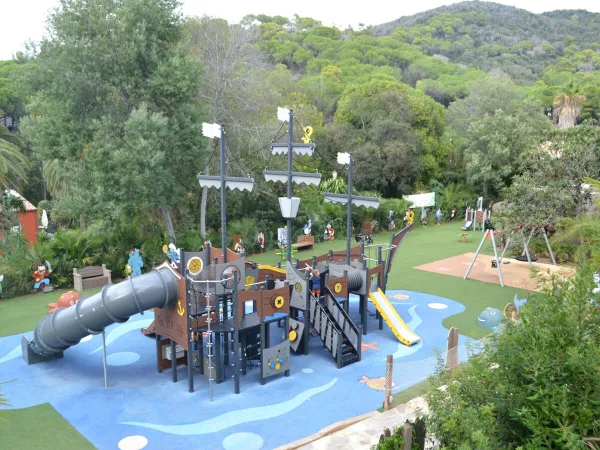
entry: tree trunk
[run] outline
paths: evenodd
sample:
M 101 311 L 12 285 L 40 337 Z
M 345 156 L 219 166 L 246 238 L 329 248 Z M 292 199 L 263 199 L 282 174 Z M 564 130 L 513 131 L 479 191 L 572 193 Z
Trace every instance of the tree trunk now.
M 200 232 L 202 237 L 206 239 L 206 219 L 207 197 L 208 189 L 206 186 L 202 188 L 201 192 L 200 215 Z M 209 175 L 209 169 L 208 164 L 205 168 L 204 173 L 205 175 Z
M 80 214 L 80 227 L 81 231 L 85 231 L 86 229 L 85 219 L 83 214 Z
M 483 196 L 484 198 L 488 198 L 488 183 L 486 179 L 483 184 Z
M 173 224 L 171 218 L 170 212 L 167 206 L 164 197 L 161 200 L 161 211 L 166 228 L 167 233 L 172 243 L 175 245 L 176 241 Z

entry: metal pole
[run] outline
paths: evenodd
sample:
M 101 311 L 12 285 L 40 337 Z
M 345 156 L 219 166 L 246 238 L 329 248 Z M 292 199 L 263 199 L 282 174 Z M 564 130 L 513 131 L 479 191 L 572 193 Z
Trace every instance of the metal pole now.
M 507 240 L 505 244 L 505 246 L 503 250 L 499 260 L 500 262 L 501 263 L 504 257 L 506 251 L 510 245 L 513 233 L 511 233 L 511 234 Z
M 543 229 L 543 234 L 553 263 L 553 265 L 557 265 L 554 253 L 553 253 L 548 237 L 545 229 Z
M 225 156 L 225 129 L 223 124 L 221 124 L 220 147 L 220 167 L 221 189 L 221 218 L 222 240 L 222 262 L 227 263 L 227 246 L 226 223 L 226 183 L 225 179 L 226 175 Z
M 463 279 L 467 279 L 467 278 L 469 274 L 484 243 L 486 239 L 487 235 L 490 230 L 486 230 L 484 234 L 483 238 L 476 251 L 472 261 L 471 262 L 463 278 Z
M 289 110 L 288 133 L 288 176 L 287 197 L 291 205 L 292 191 L 292 185 L 293 143 L 293 113 L 292 109 Z M 287 245 L 286 260 L 291 262 L 291 258 L 292 224 L 292 218 L 287 218 Z
M 104 376 L 104 380 L 105 388 L 108 388 L 107 369 L 107 361 L 106 346 L 105 335 L 105 331 L 103 328 L 102 333 L 103 354 L 103 362 Z
M 498 257 L 495 240 L 493 231 L 492 230 L 488 230 L 486 231 L 490 233 L 494 252 L 496 263 L 498 273 L 501 286 L 504 287 L 503 279 L 501 269 L 500 261 Z
M 352 226 L 352 174 L 353 166 L 352 153 L 349 153 L 349 159 L 348 182 L 348 192 L 347 215 L 347 238 L 346 247 L 347 253 L 346 260 L 346 264 L 350 265 L 351 240 Z

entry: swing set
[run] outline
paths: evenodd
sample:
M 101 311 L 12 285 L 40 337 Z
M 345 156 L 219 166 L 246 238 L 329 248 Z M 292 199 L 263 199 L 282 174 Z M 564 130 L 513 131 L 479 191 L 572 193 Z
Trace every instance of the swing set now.
M 521 232 L 520 228 L 513 230 L 509 236 L 499 258 L 498 255 L 493 229 L 486 229 L 483 237 L 467 270 L 463 278 L 463 279 L 467 279 L 470 272 L 486 240 L 490 235 L 491 239 L 495 258 L 492 262 L 492 264 L 497 270 L 500 284 L 503 288 L 504 285 L 501 268 L 501 264 L 507 250 L 513 242 L 513 237 L 516 232 Z M 533 269 L 532 258 L 529 249 L 529 245 L 533 236 L 541 231 L 548 249 L 553 265 L 557 265 L 554 253 L 550 244 L 545 226 L 532 228 L 528 237 L 523 244 L 523 251 L 521 257 L 525 256 L 529 264 L 530 269 Z

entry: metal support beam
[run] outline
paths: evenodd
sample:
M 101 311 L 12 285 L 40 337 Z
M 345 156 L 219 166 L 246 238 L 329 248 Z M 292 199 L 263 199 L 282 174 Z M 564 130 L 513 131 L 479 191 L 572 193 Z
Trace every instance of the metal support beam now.
M 545 228 L 543 228 L 543 235 L 553 263 L 553 265 L 557 265 L 557 263 L 548 238 Z

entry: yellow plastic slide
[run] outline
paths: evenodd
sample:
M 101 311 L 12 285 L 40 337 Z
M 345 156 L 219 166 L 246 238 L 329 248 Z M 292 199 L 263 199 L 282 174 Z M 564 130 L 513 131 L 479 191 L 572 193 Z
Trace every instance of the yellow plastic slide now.
M 283 268 L 279 268 L 275 266 L 267 265 L 258 265 L 258 269 L 271 270 L 282 274 L 286 274 L 287 273 L 285 269 Z
M 410 346 L 421 341 L 421 338 L 412 332 L 406 325 L 394 307 L 389 301 L 384 293 L 379 288 L 376 292 L 369 292 L 369 297 L 392 331 L 401 343 Z

